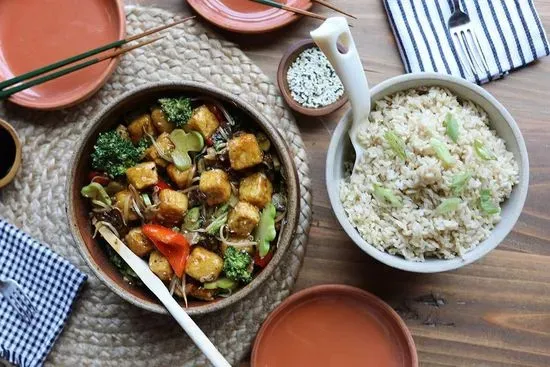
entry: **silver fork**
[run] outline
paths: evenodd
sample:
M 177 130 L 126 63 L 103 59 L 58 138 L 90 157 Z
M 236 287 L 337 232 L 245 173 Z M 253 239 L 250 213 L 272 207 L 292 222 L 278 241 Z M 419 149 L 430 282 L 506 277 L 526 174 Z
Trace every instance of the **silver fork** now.
M 36 310 L 28 296 L 24 292 L 22 288 L 18 284 L 18 283 L 10 279 L 4 280 L 0 279 L 0 293 L 5 301 L 25 320 L 29 322 Z
M 460 61 L 465 69 L 469 70 L 478 81 L 490 77 L 490 73 L 488 65 L 479 40 L 470 20 L 468 14 L 461 10 L 459 0 L 453 0 L 454 8 L 453 12 L 449 18 L 448 25 L 455 48 L 459 56 Z

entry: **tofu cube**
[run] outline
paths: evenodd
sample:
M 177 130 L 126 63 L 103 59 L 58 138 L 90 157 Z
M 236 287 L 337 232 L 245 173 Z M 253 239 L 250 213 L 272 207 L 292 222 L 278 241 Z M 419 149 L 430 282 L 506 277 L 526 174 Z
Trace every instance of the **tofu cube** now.
M 157 215 L 157 219 L 163 223 L 169 225 L 175 225 L 181 223 L 188 209 L 188 197 L 183 193 L 169 189 L 160 190 L 159 197 L 159 202 L 160 200 L 159 209 Z
M 157 184 L 159 179 L 155 163 L 153 162 L 144 162 L 130 168 L 126 171 L 126 175 L 129 183 L 134 186 L 138 190 L 142 190 L 149 187 L 153 186 Z
M 169 165 L 169 162 L 162 158 L 157 149 L 153 144 L 145 152 L 145 159 L 155 162 L 157 166 L 165 168 Z M 175 147 L 170 138 L 168 133 L 162 133 L 156 140 L 157 145 L 162 151 L 165 155 L 170 156 L 170 154 L 174 149 Z
M 132 195 L 129 190 L 122 190 L 115 194 L 115 206 L 123 213 L 127 212 L 129 214 L 125 215 L 123 214 L 125 222 L 130 222 L 139 219 L 138 215 L 135 212 L 132 208 Z
M 243 201 L 239 201 L 235 207 L 229 212 L 228 219 L 227 223 L 229 231 L 239 237 L 245 237 L 249 235 L 254 229 L 258 224 L 260 220 L 260 213 L 257 207 L 253 205 Z
M 223 259 L 217 254 L 199 246 L 195 246 L 188 258 L 186 266 L 186 274 L 195 279 L 203 283 L 206 282 L 210 282 L 216 280 L 219 276 L 223 267 Z
M 171 181 L 175 183 L 178 188 L 183 189 L 187 188 L 191 183 L 193 177 L 194 171 L 192 167 L 184 171 L 180 171 L 174 164 L 169 164 L 166 171 Z
M 170 281 L 174 273 L 174 272 L 167 258 L 162 255 L 159 251 L 155 250 L 150 254 L 149 261 L 149 266 L 152 272 L 156 275 L 163 281 Z
M 160 107 L 154 107 L 151 111 L 151 116 L 152 122 L 155 128 L 159 134 L 172 132 L 175 128 L 175 124 L 168 121 L 164 113 Z
M 127 129 L 131 139 L 134 144 L 138 142 L 145 136 L 145 132 L 153 136 L 156 136 L 156 131 L 153 125 L 151 117 L 149 114 L 144 114 L 134 119 L 129 125 Z
M 208 171 L 203 172 L 200 177 L 199 188 L 206 196 L 208 205 L 216 205 L 228 201 L 231 195 L 231 187 L 228 176 L 225 172 L 219 169 L 213 169 Z
M 214 114 L 210 111 L 206 105 L 202 105 L 194 110 L 192 116 L 186 125 L 186 130 L 193 130 L 198 132 L 202 134 L 204 138 L 208 138 L 213 135 L 219 126 L 219 122 Z
M 252 167 L 262 162 L 263 158 L 263 154 L 256 138 L 253 134 L 245 134 L 231 139 L 228 144 L 229 156 L 231 167 L 235 170 L 240 170 Z
M 216 291 L 215 289 L 205 289 L 200 287 L 196 284 L 189 282 L 187 282 L 185 286 L 185 292 L 187 296 L 191 296 L 198 299 L 206 301 L 212 301 L 215 299 Z M 183 294 L 181 288 L 182 287 L 175 287 L 174 294 L 179 297 L 183 299 Z
M 265 205 L 271 201 L 273 189 L 271 183 L 265 174 L 261 173 L 255 173 L 241 180 L 239 190 L 239 199 L 254 205 L 261 209 L 265 207 Z
M 130 230 L 129 233 L 125 236 L 125 240 L 127 245 L 133 253 L 134 252 L 138 257 L 143 257 L 147 255 L 154 250 L 154 246 L 152 242 L 145 236 L 141 228 L 137 227 Z

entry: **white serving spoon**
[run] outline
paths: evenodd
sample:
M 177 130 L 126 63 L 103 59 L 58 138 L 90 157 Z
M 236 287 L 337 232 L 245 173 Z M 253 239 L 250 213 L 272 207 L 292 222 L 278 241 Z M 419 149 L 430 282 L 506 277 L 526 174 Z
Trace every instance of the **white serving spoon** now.
M 324 22 L 320 27 L 310 33 L 311 37 L 333 66 L 343 85 L 351 103 L 353 120 L 348 133 L 356 154 L 356 158 L 354 166 L 354 171 L 364 153 L 363 147 L 359 144 L 357 136 L 360 127 L 366 120 L 371 108 L 371 102 L 370 93 L 366 76 L 346 19 L 342 17 L 331 17 Z M 338 42 L 345 47 L 346 51 L 344 54 L 338 50 Z
M 228 362 L 204 333 L 172 296 L 164 284 L 150 269 L 146 262 L 136 255 L 108 228 L 102 225 L 96 224 L 96 229 L 109 244 L 123 259 L 138 276 L 142 281 L 155 295 L 198 347 L 215 367 L 232 367 Z

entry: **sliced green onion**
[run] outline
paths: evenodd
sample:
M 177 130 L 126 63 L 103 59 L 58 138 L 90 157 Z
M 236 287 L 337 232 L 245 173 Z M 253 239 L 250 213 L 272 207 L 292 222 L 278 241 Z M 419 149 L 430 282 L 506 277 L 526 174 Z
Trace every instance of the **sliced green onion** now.
M 191 131 L 187 133 L 181 129 L 174 129 L 170 135 L 170 139 L 173 143 L 175 145 L 175 149 L 187 152 L 191 151 L 195 152 L 199 152 L 203 149 L 204 145 L 204 140 L 201 134 L 195 131 Z
M 213 282 L 205 283 L 204 286 L 205 289 L 233 289 L 237 286 L 237 282 L 227 278 L 221 278 Z
M 452 177 L 451 185 L 450 185 L 452 192 L 456 195 L 458 195 L 463 190 L 465 186 L 468 181 L 472 176 L 470 172 L 465 172 L 456 175 Z
M 458 198 L 450 198 L 442 201 L 439 206 L 435 210 L 437 214 L 443 214 L 451 212 L 457 210 L 462 201 Z
M 384 135 L 384 137 L 387 142 L 390 146 L 394 153 L 399 157 L 404 160 L 406 159 L 406 155 L 405 144 L 401 137 L 398 135 L 393 131 L 387 131 Z
M 151 206 L 152 204 L 152 203 L 150 199 L 148 194 L 146 193 L 142 193 L 144 194 L 141 194 L 142 199 L 146 207 Z
M 493 199 L 492 201 L 491 191 L 487 189 L 484 189 L 480 191 L 480 207 L 483 212 L 488 215 L 492 215 L 497 214 L 501 211 L 499 206 L 494 204 Z
M 492 152 L 487 148 L 485 146 L 482 141 L 481 141 L 477 139 L 474 142 L 474 149 L 478 157 L 484 160 L 494 160 L 497 158 L 496 157 L 493 152 Z
M 81 189 L 81 195 L 92 200 L 96 200 L 103 203 L 107 205 L 111 205 L 112 201 L 102 185 L 96 182 L 93 182 L 86 186 Z
M 231 207 L 235 207 L 238 203 L 239 202 L 239 198 L 236 196 L 232 194 L 231 193 L 230 200 L 229 198 L 228 203 Z
M 384 204 L 388 204 L 393 207 L 397 208 L 401 208 L 403 206 L 402 199 L 394 194 L 391 189 L 384 188 L 379 185 L 375 184 L 373 185 L 374 191 L 374 195 L 377 200 Z
M 204 146 L 204 140 L 201 134 L 195 131 L 192 131 L 188 133 L 181 129 L 175 129 L 170 135 L 170 139 L 175 147 L 174 151 L 170 154 L 175 166 L 181 171 L 184 171 L 188 169 L 192 166 L 192 161 L 189 155 L 189 152 L 200 152 Z
M 192 161 L 187 152 L 182 152 L 178 150 L 174 150 L 171 154 L 172 159 L 176 168 L 181 171 L 184 171 L 192 167 Z
M 105 191 L 110 195 L 113 195 L 125 189 L 126 187 L 120 183 L 116 181 L 110 181 L 108 185 L 105 187 Z
M 271 147 L 271 143 L 269 139 L 264 133 L 261 132 L 256 134 L 256 138 L 260 147 L 262 151 L 266 152 L 269 151 L 270 147 Z
M 445 121 L 444 123 L 446 127 L 446 133 L 453 142 L 457 143 L 459 134 L 459 126 L 458 122 L 451 113 L 447 113 Z
M 437 139 L 433 138 L 430 141 L 431 146 L 434 150 L 437 156 L 441 161 L 446 168 L 452 167 L 455 163 L 456 162 L 454 158 L 450 153 L 446 145 L 442 142 Z
M 201 223 L 200 218 L 200 207 L 192 207 L 188 212 L 184 218 L 183 225 L 183 229 L 190 231 L 196 230 L 200 227 Z

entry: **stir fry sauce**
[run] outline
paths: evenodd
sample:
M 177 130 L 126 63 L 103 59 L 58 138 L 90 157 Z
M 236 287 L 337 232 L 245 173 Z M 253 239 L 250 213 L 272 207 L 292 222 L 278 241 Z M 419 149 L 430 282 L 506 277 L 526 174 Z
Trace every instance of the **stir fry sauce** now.
M 269 139 L 249 117 L 238 110 L 227 108 L 221 103 L 212 99 L 193 96 L 193 100 L 185 97 L 159 99 L 144 111 L 128 111 L 127 121 L 114 129 L 100 134 L 92 152 L 88 186 L 82 187 L 81 194 L 90 200 L 90 222 L 96 226 L 106 226 L 114 233 L 138 256 L 147 261 L 151 270 L 168 285 L 173 295 L 184 298 L 186 302 L 188 297 L 209 301 L 229 295 L 250 282 L 268 264 L 276 250 L 278 236 L 285 222 L 286 204 L 285 182 L 279 158 Z M 104 248 L 112 262 L 126 280 L 136 286 L 142 286 L 136 275 L 112 249 L 104 243 Z

